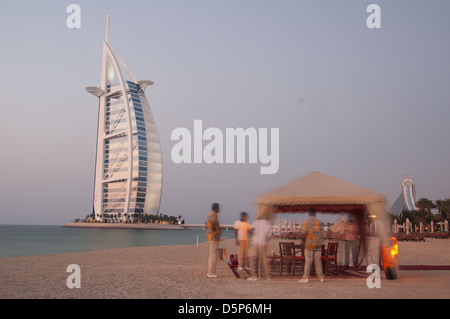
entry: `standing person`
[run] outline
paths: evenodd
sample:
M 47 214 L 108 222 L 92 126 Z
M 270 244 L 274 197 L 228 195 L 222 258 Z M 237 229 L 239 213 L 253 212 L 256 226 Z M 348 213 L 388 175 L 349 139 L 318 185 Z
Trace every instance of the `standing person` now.
M 260 271 L 259 273 L 260 277 L 263 276 L 269 279 L 268 267 L 267 260 L 267 246 L 270 234 L 272 227 L 269 221 L 262 218 L 258 218 L 254 224 L 254 234 L 251 240 L 251 267 L 251 272 L 252 276 L 247 279 L 250 280 L 257 280 L 258 278 L 256 276 L 258 265 L 260 266 Z
M 220 277 L 216 274 L 217 256 L 217 251 L 218 245 L 220 241 L 221 232 L 220 225 L 218 218 L 218 214 L 220 209 L 219 203 L 213 203 L 212 206 L 212 212 L 208 215 L 207 219 L 206 224 L 207 237 L 209 242 L 209 252 L 208 263 L 207 278 L 215 278 Z
M 314 259 L 315 267 L 320 282 L 324 282 L 324 278 L 321 259 L 323 239 L 324 235 L 324 228 L 322 222 L 316 218 L 316 211 L 313 207 L 309 212 L 309 218 L 304 221 L 303 228 L 303 232 L 306 236 L 305 241 L 305 266 L 303 278 L 298 282 L 305 283 L 309 283 L 309 276 L 313 259 Z
M 238 260 L 238 270 L 249 269 L 248 264 L 248 234 L 252 232 L 249 224 L 247 220 L 248 216 L 246 212 L 242 212 L 239 220 L 235 224 L 235 235 L 236 243 L 239 247 Z

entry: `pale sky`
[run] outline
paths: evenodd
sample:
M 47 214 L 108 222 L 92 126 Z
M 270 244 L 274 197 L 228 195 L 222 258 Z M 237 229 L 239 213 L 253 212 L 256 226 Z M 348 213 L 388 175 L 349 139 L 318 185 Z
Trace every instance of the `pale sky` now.
M 182 215 L 188 223 L 203 223 L 214 201 L 222 205 L 221 223 L 234 223 L 241 211 L 248 211 L 251 221 L 255 214 L 255 200 L 258 195 L 316 170 L 386 195 L 389 208 L 400 192 L 403 175 L 413 175 L 418 196 L 434 200 L 450 198 L 450 41 L 450 1 L 379 1 L 219 0 L 115 1 L 56 1 L 18 1 L 2 2 L 0 11 L 1 69 L 0 87 L 2 100 L 0 191 L 0 224 L 63 224 L 73 219 L 86 216 L 92 209 L 98 102 L 96 98 L 85 92 L 85 86 L 100 85 L 101 59 L 107 12 L 111 14 L 109 43 L 123 59 L 137 78 L 151 80 L 156 83 L 146 91 L 159 131 L 163 153 L 164 175 L 161 214 Z M 260 175 L 260 164 L 175 164 L 171 158 L 171 132 L 180 126 L 193 130 L 194 120 L 202 120 L 204 128 L 280 128 L 280 167 L 275 175 Z M 381 29 L 368 29 L 366 7 L 373 2 L 381 7 Z M 81 29 L 68 29 L 66 8 L 72 2 L 81 7 Z

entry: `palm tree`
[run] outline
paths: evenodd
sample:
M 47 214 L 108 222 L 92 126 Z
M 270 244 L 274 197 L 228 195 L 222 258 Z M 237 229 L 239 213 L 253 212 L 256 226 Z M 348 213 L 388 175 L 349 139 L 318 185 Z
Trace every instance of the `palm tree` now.
M 429 212 L 431 212 L 432 209 L 437 208 L 437 205 L 433 203 L 434 202 L 426 198 L 421 198 L 417 201 L 416 205 L 419 209 L 420 210 L 425 210 Z
M 450 198 L 443 200 L 436 200 L 435 202 L 438 209 L 439 214 L 442 222 L 443 222 L 447 219 L 450 212 Z

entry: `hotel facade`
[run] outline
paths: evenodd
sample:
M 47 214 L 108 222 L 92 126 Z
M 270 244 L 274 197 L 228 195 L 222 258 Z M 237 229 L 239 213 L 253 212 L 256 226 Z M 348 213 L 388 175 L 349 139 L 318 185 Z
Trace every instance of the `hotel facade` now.
M 389 211 L 392 214 L 398 216 L 404 211 L 402 210 L 415 211 L 419 210 L 416 204 L 416 194 L 415 185 L 413 181 L 413 176 L 409 176 L 405 175 L 402 184 L 402 190 L 400 194 L 394 203 L 391 207 Z
M 162 156 L 159 136 L 156 124 L 146 96 L 145 91 L 153 82 L 146 80 L 137 80 L 120 57 L 111 47 L 108 42 L 109 30 L 109 16 L 108 14 L 106 36 L 103 47 L 101 82 L 101 87 L 92 86 L 86 87 L 86 91 L 96 96 L 99 100 L 98 124 L 96 158 L 93 204 L 93 213 L 95 220 L 103 222 L 137 222 L 140 214 L 158 214 L 161 200 L 163 175 Z

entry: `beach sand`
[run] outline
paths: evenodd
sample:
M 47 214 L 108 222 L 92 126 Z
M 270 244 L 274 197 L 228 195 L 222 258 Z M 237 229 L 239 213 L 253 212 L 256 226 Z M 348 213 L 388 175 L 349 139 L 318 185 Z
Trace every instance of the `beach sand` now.
M 398 280 L 386 280 L 382 273 L 381 288 L 369 289 L 366 284 L 368 274 L 357 277 L 345 276 L 329 276 L 324 283 L 318 282 L 317 277 L 310 277 L 310 284 L 299 284 L 299 276 L 275 276 L 269 280 L 249 281 L 244 278 L 248 275 L 241 270 L 242 278 L 237 278 L 225 262 L 218 261 L 217 272 L 221 277 L 213 279 L 206 278 L 208 243 L 189 245 L 125 248 L 96 251 L 34 256 L 0 258 L 0 298 L 52 298 L 61 299 L 72 298 L 95 299 L 101 298 L 198 299 L 236 299 L 241 298 L 260 299 L 343 298 L 450 298 L 450 270 L 400 270 Z M 399 242 L 399 265 L 450 265 L 450 240 L 428 238 L 426 242 Z M 69 275 L 66 268 L 71 264 L 78 264 L 81 270 L 81 288 L 68 289 L 66 282 Z M 228 254 L 237 253 L 238 249 L 233 240 L 222 241 L 220 247 L 226 248 Z M 271 247 L 277 247 L 277 242 L 272 240 Z

